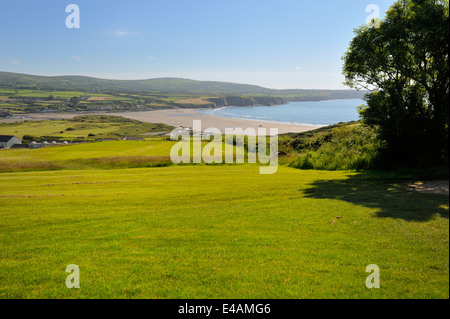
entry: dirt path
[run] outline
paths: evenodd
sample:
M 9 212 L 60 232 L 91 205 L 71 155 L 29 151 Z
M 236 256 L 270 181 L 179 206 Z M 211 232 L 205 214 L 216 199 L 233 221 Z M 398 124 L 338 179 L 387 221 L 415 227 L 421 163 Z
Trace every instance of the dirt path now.
M 431 181 L 417 182 L 413 184 L 408 184 L 409 189 L 412 190 L 418 191 L 424 193 L 432 193 L 445 195 L 449 196 L 449 181 L 447 180 L 441 180 L 437 181 Z

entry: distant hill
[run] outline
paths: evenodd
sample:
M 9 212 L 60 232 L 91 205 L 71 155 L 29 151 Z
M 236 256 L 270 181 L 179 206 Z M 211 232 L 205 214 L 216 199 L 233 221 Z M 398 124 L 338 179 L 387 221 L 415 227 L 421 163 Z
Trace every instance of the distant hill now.
M 196 95 L 225 96 L 233 95 L 244 96 L 267 96 L 280 97 L 288 101 L 302 101 L 355 98 L 362 98 L 366 92 L 351 90 L 278 90 L 270 89 L 255 85 L 233 83 L 212 81 L 200 81 L 178 78 L 159 78 L 143 80 L 116 80 L 102 79 L 84 76 L 40 76 L 6 72 L 0 72 L 0 88 L 19 89 L 60 90 L 74 90 L 79 91 L 105 93 L 110 92 L 133 93 L 189 94 Z

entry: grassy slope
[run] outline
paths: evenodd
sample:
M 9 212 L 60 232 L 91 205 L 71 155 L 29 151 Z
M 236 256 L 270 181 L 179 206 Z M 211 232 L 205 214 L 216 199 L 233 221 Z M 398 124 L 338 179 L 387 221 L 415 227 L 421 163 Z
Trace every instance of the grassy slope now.
M 121 126 L 118 124 L 109 125 L 106 123 L 102 126 L 97 125 L 93 127 L 86 126 L 82 128 L 79 127 L 72 131 L 66 131 L 67 128 L 75 126 L 74 123 L 67 121 L 45 121 L 26 121 L 28 122 L 23 122 L 0 124 L 0 134 L 13 134 L 20 138 L 27 134 L 35 136 L 57 136 L 62 138 L 71 139 L 80 136 L 86 136 L 91 133 L 96 134 L 105 134 L 116 131 Z
M 274 175 L 259 175 L 257 166 L 251 165 L 231 166 L 182 166 L 165 168 L 11 173 L 0 174 L 0 256 L 0 297 L 19 298 L 52 297 L 75 298 L 112 297 L 157 298 L 449 298 L 448 197 L 415 193 L 364 176 L 346 172 L 304 171 L 283 167 Z M 71 291 L 65 287 L 65 267 L 73 262 L 81 267 L 81 289 Z M 365 286 L 365 267 L 373 262 L 381 267 L 381 289 L 368 290 Z
M 2 150 L 0 154 L 0 161 L 15 162 L 50 161 L 80 159 L 95 158 L 117 156 L 168 156 L 171 148 L 176 142 L 168 141 L 163 141 L 159 139 L 154 139 L 146 141 L 116 141 L 96 143 L 88 143 L 66 146 L 46 147 L 39 149 L 18 149 Z
M 73 145 L 45 147 L 40 149 L 12 149 L 0 151 L 0 172 L 71 169 L 112 168 L 166 166 L 171 164 L 169 155 L 171 148 L 175 142 L 160 140 L 162 139 L 155 138 L 144 141 L 120 141 L 89 143 Z

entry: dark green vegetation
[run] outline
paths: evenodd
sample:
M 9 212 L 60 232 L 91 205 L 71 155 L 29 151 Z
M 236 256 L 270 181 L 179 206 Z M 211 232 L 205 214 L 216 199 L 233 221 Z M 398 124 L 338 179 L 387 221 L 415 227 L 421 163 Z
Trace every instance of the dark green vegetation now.
M 375 88 L 375 91 L 366 96 L 367 107 L 360 111 L 364 123 L 376 128 L 383 145 L 380 149 L 381 165 L 387 168 L 410 167 L 427 167 L 439 165 L 448 165 L 449 91 L 449 5 L 447 0 L 402 0 L 394 4 L 387 13 L 386 18 L 380 22 L 379 28 L 363 26 L 355 31 L 356 35 L 351 44 L 344 58 L 344 72 L 348 85 L 355 88 Z
M 295 134 L 287 134 L 286 137 L 281 139 L 281 150 L 288 154 L 294 153 L 299 155 L 288 164 L 293 167 L 304 169 L 342 170 L 357 169 L 368 169 L 375 168 L 378 163 L 378 154 L 380 146 L 376 131 L 370 127 L 357 122 L 350 122 L 326 127 L 316 130 L 308 132 Z
M 380 140 L 378 129 L 365 124 L 361 121 L 341 123 L 302 133 L 293 133 L 281 135 L 279 140 L 280 158 L 280 163 L 293 167 L 303 169 L 330 170 L 354 170 L 391 172 L 398 177 L 423 180 L 448 179 L 449 175 L 448 165 L 431 165 L 424 167 L 401 167 L 394 169 L 386 169 L 385 160 L 381 155 L 385 147 L 384 142 Z
M 362 98 L 365 93 L 352 90 L 274 90 L 252 85 L 221 82 L 202 81 L 174 78 L 164 78 L 145 80 L 109 80 L 78 76 L 68 76 L 48 77 L 4 72 L 0 72 L 0 116 L 5 116 L 9 114 L 52 111 L 63 111 L 67 112 L 82 111 L 134 110 L 172 108 L 214 107 L 229 106 L 278 105 L 293 101 L 310 101 L 336 99 Z

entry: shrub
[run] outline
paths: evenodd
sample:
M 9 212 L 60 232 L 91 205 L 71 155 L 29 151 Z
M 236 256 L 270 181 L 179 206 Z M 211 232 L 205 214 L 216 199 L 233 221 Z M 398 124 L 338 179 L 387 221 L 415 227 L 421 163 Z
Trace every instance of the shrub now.
M 26 134 L 26 136 L 25 134 L 22 138 L 22 141 L 24 144 L 31 143 L 31 142 L 36 140 L 37 138 L 35 136 Z
M 297 159 L 290 164 L 291 167 L 306 169 L 341 170 L 374 168 L 377 162 L 379 150 L 382 145 L 378 139 L 376 130 L 367 126 L 361 125 L 353 125 L 334 128 L 331 132 L 329 140 L 325 142 L 315 151 L 309 151 L 300 155 Z

